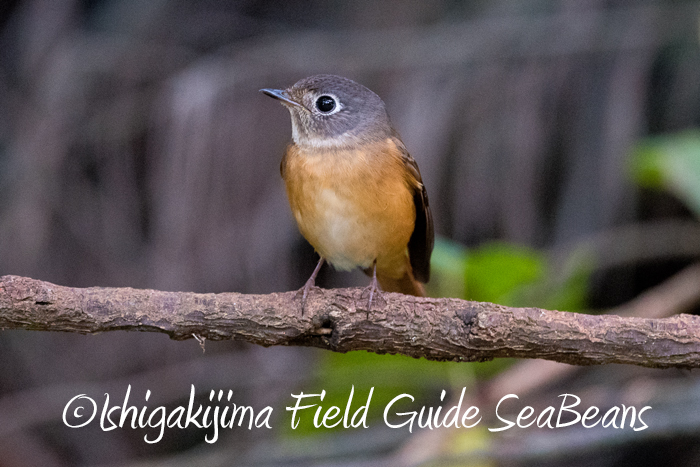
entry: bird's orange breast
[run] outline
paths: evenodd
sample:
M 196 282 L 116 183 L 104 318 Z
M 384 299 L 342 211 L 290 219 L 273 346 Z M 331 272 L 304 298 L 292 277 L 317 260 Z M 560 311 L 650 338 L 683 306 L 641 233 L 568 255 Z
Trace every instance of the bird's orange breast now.
M 352 149 L 305 149 L 293 144 L 289 146 L 282 164 L 282 171 L 292 211 L 302 234 L 322 257 L 338 269 L 349 270 L 356 267 L 369 268 L 377 259 L 377 273 L 396 278 L 401 278 L 409 267 L 407 245 L 414 228 L 416 215 L 412 187 L 415 181 L 410 178 L 394 143 L 390 139 L 384 142 L 368 144 Z

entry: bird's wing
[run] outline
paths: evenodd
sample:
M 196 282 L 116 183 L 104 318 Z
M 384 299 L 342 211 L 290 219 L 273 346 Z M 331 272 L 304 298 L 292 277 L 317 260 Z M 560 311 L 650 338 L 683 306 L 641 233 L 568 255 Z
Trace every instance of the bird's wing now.
M 417 163 L 408 152 L 399 138 L 393 138 L 402 155 L 403 162 L 413 183 L 414 191 L 413 195 L 416 212 L 416 218 L 414 230 L 408 243 L 409 257 L 414 276 L 419 282 L 428 283 L 430 275 L 430 259 L 434 244 L 434 226 L 427 193 Z

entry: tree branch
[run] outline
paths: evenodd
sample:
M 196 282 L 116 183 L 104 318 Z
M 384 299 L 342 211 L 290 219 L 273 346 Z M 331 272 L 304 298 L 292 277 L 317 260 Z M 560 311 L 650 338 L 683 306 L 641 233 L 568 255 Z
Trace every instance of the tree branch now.
M 0 328 L 87 333 L 124 330 L 164 332 L 177 341 L 199 335 L 211 340 L 238 339 L 265 346 L 280 345 L 313 346 L 341 352 L 356 350 L 408 355 L 432 360 L 483 361 L 501 357 L 539 358 L 580 365 L 623 363 L 659 368 L 677 367 L 694 368 L 700 366 L 700 317 L 683 314 L 661 320 L 607 315 L 596 316 L 531 308 L 514 308 L 493 304 L 450 299 L 421 298 L 385 293 L 386 304 L 374 304 L 372 312 L 367 312 L 361 289 L 314 289 L 309 297 L 304 316 L 300 312 L 300 303 L 294 292 L 253 295 L 233 293 L 208 294 L 115 288 L 70 288 L 19 276 L 1 276 L 0 281 Z

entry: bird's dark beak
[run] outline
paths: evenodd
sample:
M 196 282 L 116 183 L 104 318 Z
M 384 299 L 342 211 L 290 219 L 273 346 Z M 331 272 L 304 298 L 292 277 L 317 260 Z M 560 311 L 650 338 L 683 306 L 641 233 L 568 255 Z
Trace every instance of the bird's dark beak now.
M 303 108 L 303 106 L 297 102 L 291 99 L 288 94 L 285 90 L 271 89 L 262 89 L 259 91 L 273 98 L 280 100 L 284 104 L 292 105 Z

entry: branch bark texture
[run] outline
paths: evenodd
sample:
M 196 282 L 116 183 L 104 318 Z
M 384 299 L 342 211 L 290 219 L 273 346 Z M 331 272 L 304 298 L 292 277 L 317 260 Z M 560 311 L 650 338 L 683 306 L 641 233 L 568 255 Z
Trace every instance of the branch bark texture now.
M 579 365 L 622 363 L 659 368 L 677 367 L 700 368 L 700 317 L 684 314 L 662 319 L 649 319 L 608 315 L 589 315 L 530 308 L 514 308 L 488 303 L 449 299 L 420 298 L 388 293 L 368 313 L 361 289 L 314 289 L 310 294 L 303 317 L 300 308 L 300 301 L 295 292 L 255 295 L 232 293 L 209 294 L 116 288 L 70 288 L 19 276 L 1 276 L 0 281 L 0 328 L 89 333 L 124 330 L 164 332 L 177 341 L 197 336 L 212 340 L 237 339 L 265 346 L 282 345 L 313 346 L 341 352 L 358 350 L 405 355 L 443 361 L 483 361 L 501 357 L 538 358 Z

